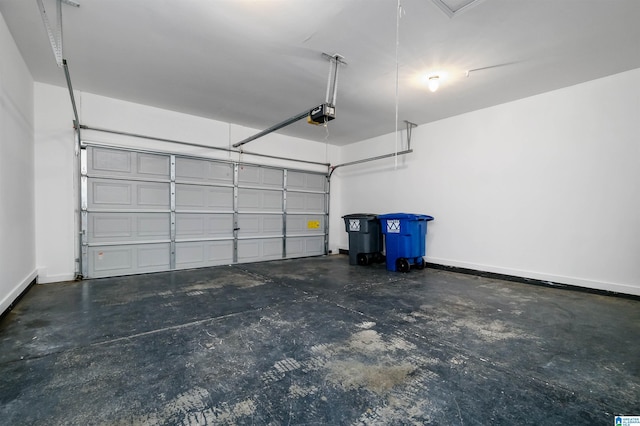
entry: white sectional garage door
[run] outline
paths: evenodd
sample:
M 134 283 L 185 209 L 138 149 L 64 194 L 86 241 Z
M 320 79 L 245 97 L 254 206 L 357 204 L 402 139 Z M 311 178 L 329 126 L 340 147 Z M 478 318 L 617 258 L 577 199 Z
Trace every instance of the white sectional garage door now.
M 85 277 L 92 278 L 210 266 L 216 265 L 319 255 L 326 254 L 328 191 L 326 174 L 168 154 L 147 152 L 84 144 L 82 149 L 81 172 L 82 272 Z

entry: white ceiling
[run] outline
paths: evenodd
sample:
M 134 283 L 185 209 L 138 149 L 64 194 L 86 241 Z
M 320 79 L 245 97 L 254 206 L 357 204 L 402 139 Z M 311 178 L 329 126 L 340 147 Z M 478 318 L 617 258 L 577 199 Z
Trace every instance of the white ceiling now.
M 396 45 L 397 0 L 78 0 L 80 8 L 63 5 L 64 57 L 68 60 L 74 89 L 262 129 L 266 128 L 324 102 L 330 64 L 320 53 L 341 54 L 349 65 L 340 69 L 335 120 L 329 123 L 329 143 L 342 145 L 391 132 L 395 129 Z M 431 0 L 402 0 L 398 53 L 399 119 L 421 124 L 640 67 L 640 0 L 482 0 L 451 18 Z M 0 0 L 0 10 L 35 80 L 65 86 L 64 73 L 58 68 L 35 0 Z M 280 130 L 285 134 L 323 142 L 327 136 L 326 129 L 300 122 Z M 432 71 L 448 73 L 437 93 L 428 92 L 420 78 Z M 43 0 L 50 18 L 55 27 L 55 0 Z M 469 1 L 447 0 L 455 8 Z M 464 71 L 478 69 L 466 77 Z

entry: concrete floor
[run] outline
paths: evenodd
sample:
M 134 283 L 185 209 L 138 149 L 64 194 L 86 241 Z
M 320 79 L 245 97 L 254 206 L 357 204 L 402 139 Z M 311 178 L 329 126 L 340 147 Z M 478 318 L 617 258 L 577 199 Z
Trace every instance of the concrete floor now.
M 349 266 L 347 256 L 336 256 L 241 265 L 33 287 L 0 324 L 0 423 L 9 425 L 104 424 L 409 425 L 614 425 L 614 414 L 640 414 L 640 301 L 517 283 L 430 269 L 403 274 L 387 272 L 382 264 L 369 267 Z

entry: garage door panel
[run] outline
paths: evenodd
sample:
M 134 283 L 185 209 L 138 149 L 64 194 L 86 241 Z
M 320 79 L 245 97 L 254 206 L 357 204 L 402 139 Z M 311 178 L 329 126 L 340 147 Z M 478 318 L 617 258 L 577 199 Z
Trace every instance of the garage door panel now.
M 324 254 L 325 246 L 325 241 L 324 236 L 320 237 L 305 237 L 305 255 L 310 256 L 316 255 L 320 255 Z
M 325 211 L 325 195 L 322 193 L 307 193 L 290 191 L 287 195 L 287 212 L 316 212 L 320 213 Z
M 211 187 L 206 191 L 207 197 L 207 208 L 219 210 L 233 210 L 233 188 L 221 187 Z
M 233 237 L 233 214 L 182 213 L 176 213 L 176 239 L 189 238 L 194 239 L 194 238 Z
M 239 189 L 238 204 L 238 208 L 241 210 L 260 210 L 261 200 L 260 191 L 256 190 Z
M 282 188 L 283 184 L 283 177 L 284 173 L 283 170 L 265 168 L 262 171 L 262 179 L 261 184 L 265 186 L 273 187 Z
M 170 217 L 169 213 L 115 213 L 101 212 L 91 214 L 88 225 L 88 239 L 89 243 L 121 242 L 130 242 L 138 240 L 152 240 L 163 239 L 168 240 L 170 237 L 169 233 Z
M 206 175 L 207 161 L 187 158 L 176 158 L 175 171 L 176 182 L 184 179 L 189 181 L 196 180 L 206 181 Z
M 326 175 L 308 173 L 293 171 L 289 171 L 287 175 L 287 189 L 293 189 L 324 192 L 326 187 Z
M 183 242 L 179 243 L 176 243 L 176 267 L 196 267 L 192 265 L 199 265 L 203 264 L 205 260 L 204 247 L 204 242 Z
M 201 186 L 197 185 L 176 184 L 176 210 L 196 210 L 233 211 L 233 188 L 229 187 Z
M 229 264 L 233 262 L 233 241 L 229 240 L 227 241 L 213 241 L 191 242 L 182 242 L 176 243 L 176 268 L 181 269 L 191 268 L 212 266 L 224 264 Z
M 170 159 L 168 156 L 143 153 L 138 153 L 136 157 L 137 169 L 137 174 L 141 177 L 147 177 L 168 178 L 170 175 Z
M 287 235 L 313 234 L 320 234 L 324 235 L 325 231 L 325 214 L 316 214 L 302 215 L 295 214 L 297 215 L 287 215 L 286 223 Z
M 135 248 L 132 246 L 115 246 L 113 247 L 89 247 L 89 258 L 93 267 L 91 269 L 93 272 L 92 277 L 106 276 L 108 274 L 116 275 L 119 274 L 133 273 L 134 252 Z
M 169 245 L 145 245 L 138 247 L 138 259 L 137 266 L 142 270 L 164 270 L 168 268 L 170 264 L 170 250 Z
M 303 252 L 304 254 L 304 243 L 303 239 L 299 238 L 286 238 L 286 258 L 304 257 Z
M 240 185 L 260 187 L 279 188 L 283 188 L 283 179 L 284 173 L 282 169 L 275 169 L 256 166 L 240 165 L 238 172 L 238 181 Z
M 88 234 L 89 242 L 104 241 L 130 240 L 133 239 L 134 230 L 133 219 L 130 215 L 114 214 L 103 213 L 105 214 L 95 214 L 91 216 L 89 223 Z
M 315 256 L 324 254 L 324 236 L 314 236 L 310 237 L 290 237 L 286 239 L 287 254 L 287 258 Z
M 282 191 L 263 190 L 243 188 L 238 188 L 238 210 L 242 212 L 250 211 L 273 212 L 281 212 L 283 207 L 283 195 Z
M 170 204 L 169 191 L 169 185 L 162 183 L 141 182 L 136 184 L 137 190 L 137 206 L 143 208 L 169 208 Z
M 203 209 L 206 205 L 206 187 L 195 186 L 191 185 L 182 185 L 176 184 L 176 209 Z
M 324 254 L 326 227 L 326 175 L 288 170 L 276 167 L 248 165 L 204 158 L 112 148 L 89 146 L 81 157 L 81 173 L 86 184 L 82 186 L 82 229 L 86 230 L 82 238 L 83 250 L 82 273 L 89 277 L 102 277 L 247 262 Z
M 132 163 L 135 153 L 131 152 L 101 148 L 91 148 L 89 159 L 89 171 L 109 172 L 109 174 L 119 173 L 120 174 L 131 174 L 133 170 L 132 167 Z
M 170 238 L 169 227 L 170 229 L 170 215 L 166 214 L 141 214 L 136 219 L 136 227 L 138 236 L 143 239 L 163 239 Z
M 209 183 L 216 184 L 233 184 L 233 165 L 225 163 L 199 159 L 176 157 L 176 181 L 179 182 L 183 181 Z
M 89 209 L 160 209 L 164 210 L 169 208 L 169 183 L 132 181 L 101 179 L 90 179 L 89 182 L 90 187 L 88 205 Z
M 271 239 L 256 239 L 238 240 L 238 262 L 248 262 L 264 260 L 273 260 L 282 258 L 283 244 L 282 238 L 275 238 Z
M 89 176 L 100 176 L 105 175 L 123 178 L 151 178 L 154 180 L 168 180 L 170 175 L 170 159 L 168 155 L 135 152 L 129 151 L 95 147 L 90 149 L 90 154 L 88 157 L 88 172 Z
M 89 201 L 89 207 L 102 206 L 120 206 L 127 207 L 133 205 L 132 188 L 131 183 L 117 181 L 91 180 L 91 192 L 92 196 Z
M 137 244 L 117 246 L 90 246 L 88 249 L 89 269 L 93 278 L 141 273 L 164 271 L 170 268 L 170 243 L 159 243 L 157 244 Z
M 266 215 L 244 214 L 238 214 L 238 235 L 242 237 L 247 236 L 281 236 L 283 233 L 283 220 L 282 215 Z

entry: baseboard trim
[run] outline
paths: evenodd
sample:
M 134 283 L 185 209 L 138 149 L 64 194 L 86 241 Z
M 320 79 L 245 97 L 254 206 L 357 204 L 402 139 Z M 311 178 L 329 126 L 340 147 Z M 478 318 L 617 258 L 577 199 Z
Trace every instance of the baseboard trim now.
M 47 284 L 65 282 L 74 281 L 76 277 L 74 274 L 63 274 L 53 275 L 39 274 L 38 277 L 38 284 Z
M 635 300 L 640 300 L 640 296 L 626 293 L 587 287 L 531 278 L 499 273 L 485 271 L 468 268 L 428 262 L 426 266 L 429 268 L 483 277 L 527 284 L 551 288 L 561 289 L 580 292 L 609 296 L 625 298 Z
M 37 278 L 37 272 L 38 271 L 34 270 L 19 284 L 11 291 L 10 291 L 0 303 L 0 321 L 4 318 L 6 314 L 10 312 L 25 294 L 30 290 L 32 286 L 36 284 Z

